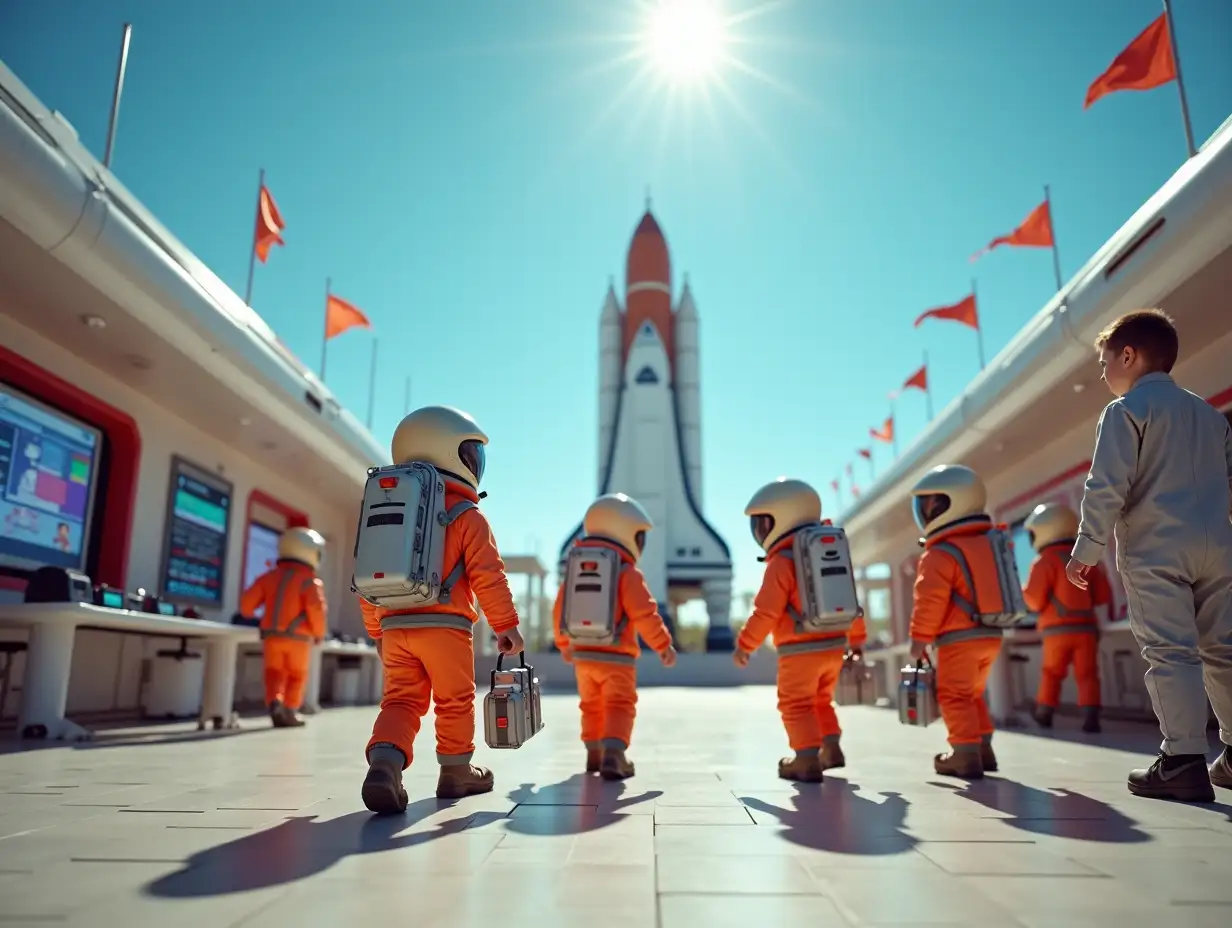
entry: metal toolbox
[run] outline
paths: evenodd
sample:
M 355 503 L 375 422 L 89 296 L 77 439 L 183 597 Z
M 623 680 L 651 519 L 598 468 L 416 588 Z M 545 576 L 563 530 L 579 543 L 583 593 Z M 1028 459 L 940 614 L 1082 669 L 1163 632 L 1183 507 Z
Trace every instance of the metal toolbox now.
M 495 749 L 518 749 L 543 728 L 540 685 L 532 667 L 527 666 L 523 652 L 518 667 L 506 669 L 502 667 L 504 655 L 498 655 L 496 669 L 492 671 L 490 689 L 484 700 L 484 721 L 485 739 L 488 746 Z

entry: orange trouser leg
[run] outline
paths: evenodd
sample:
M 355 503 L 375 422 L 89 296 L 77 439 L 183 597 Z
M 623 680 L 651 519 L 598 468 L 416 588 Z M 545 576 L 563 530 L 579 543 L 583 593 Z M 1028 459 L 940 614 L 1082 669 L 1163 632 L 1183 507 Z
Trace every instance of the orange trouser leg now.
M 1041 663 L 1040 680 L 1035 703 L 1045 707 L 1056 708 L 1059 702 L 1062 685 L 1074 656 L 1073 635 L 1050 635 L 1043 638 L 1041 646 Z
M 797 752 L 821 749 L 823 738 L 841 733 L 832 703 L 833 691 L 841 670 L 844 651 L 837 649 L 799 653 L 779 657 L 777 674 L 778 708 L 787 733 L 790 747 Z
M 382 634 L 382 657 L 385 673 L 385 693 L 368 747 L 390 745 L 402 752 L 409 766 L 414 741 L 431 701 L 435 704 L 438 764 L 447 765 L 468 764 L 473 756 L 475 725 L 475 690 L 473 640 L 470 634 L 456 629 L 422 628 L 418 629 L 390 629 Z
M 276 638 L 268 638 L 263 641 L 263 665 L 265 692 L 265 701 L 267 706 L 282 700 L 285 681 L 281 640 Z
M 1094 633 L 1084 632 L 1073 634 L 1073 661 L 1078 693 L 1078 702 L 1080 707 L 1099 707 L 1101 703 L 1101 686 L 1099 668 L 1099 636 Z
M 636 716 L 636 665 L 580 660 L 575 658 L 582 713 L 582 737 L 587 746 L 623 750 L 629 746 Z
M 431 690 L 435 713 L 437 762 L 442 765 L 470 764 L 475 748 L 475 686 L 473 637 L 471 633 L 453 629 L 420 629 L 408 632 L 414 639 L 414 649 L 421 659 L 431 682 Z
M 574 665 L 579 696 L 579 706 L 581 714 L 581 737 L 587 749 L 599 749 L 602 745 L 604 722 L 604 710 L 602 698 L 602 676 L 598 671 L 600 666 L 595 662 L 575 661 Z
M 938 704 L 948 732 L 949 743 L 956 747 L 961 745 L 978 746 L 984 737 L 993 734 L 994 727 L 984 697 L 988 676 L 1003 643 L 999 637 L 964 641 L 938 646 L 937 651 L 936 680 Z
M 277 701 L 294 710 L 299 709 L 302 702 L 311 659 L 312 645 L 311 641 L 280 637 L 270 637 L 263 642 L 264 676 L 267 706 Z

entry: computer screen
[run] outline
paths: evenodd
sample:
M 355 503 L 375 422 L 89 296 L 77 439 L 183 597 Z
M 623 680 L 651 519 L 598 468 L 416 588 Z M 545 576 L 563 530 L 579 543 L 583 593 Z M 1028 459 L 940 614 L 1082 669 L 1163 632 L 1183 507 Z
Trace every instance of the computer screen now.
M 52 566 L 82 570 L 86 568 L 103 433 L 0 382 L 0 564 L 24 570 Z
M 162 596 L 168 600 L 218 606 L 222 601 L 224 584 L 232 494 L 232 485 L 224 479 L 179 457 L 173 457 L 168 505 L 161 586 Z
M 274 568 L 278 558 L 278 545 L 282 533 L 254 521 L 248 523 L 247 551 L 243 583 L 245 589 L 249 588 L 256 579 L 266 572 Z M 252 618 L 260 618 L 263 614 L 263 606 L 258 608 Z
M 1030 567 L 1036 557 L 1036 553 L 1031 543 L 1029 534 L 1024 527 L 1025 523 L 1021 522 L 1011 527 L 1011 538 L 1013 542 L 1015 559 L 1017 564 L 1021 584 L 1025 586 L 1029 575 Z M 1033 623 L 1028 623 L 1022 627 L 1033 627 Z

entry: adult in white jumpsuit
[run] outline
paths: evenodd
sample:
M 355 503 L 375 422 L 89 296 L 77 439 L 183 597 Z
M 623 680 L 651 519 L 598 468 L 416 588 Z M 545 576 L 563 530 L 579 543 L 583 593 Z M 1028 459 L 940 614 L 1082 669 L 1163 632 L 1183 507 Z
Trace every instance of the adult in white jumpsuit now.
M 1200 397 L 1179 387 L 1167 373 L 1144 374 L 1125 394 L 1108 405 L 1100 418 L 1094 455 L 1081 506 L 1081 524 L 1071 557 L 1090 566 L 1101 561 L 1109 535 L 1115 529 L 1117 565 L 1127 593 L 1130 625 L 1148 665 L 1146 684 L 1163 736 L 1160 760 L 1148 771 L 1137 771 L 1129 777 L 1132 792 L 1213 801 L 1206 768 L 1208 696 L 1217 716 L 1223 745 L 1232 745 L 1232 433 L 1227 419 Z M 1215 785 L 1232 786 L 1228 748 L 1209 771 Z

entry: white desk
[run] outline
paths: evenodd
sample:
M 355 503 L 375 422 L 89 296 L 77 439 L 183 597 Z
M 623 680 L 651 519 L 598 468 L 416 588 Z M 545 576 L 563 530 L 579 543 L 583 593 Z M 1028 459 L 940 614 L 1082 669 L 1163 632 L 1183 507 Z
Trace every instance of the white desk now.
M 380 704 L 383 693 L 383 665 L 375 647 L 365 642 L 350 643 L 333 640 L 327 640 L 317 649 L 321 656 L 326 655 L 343 657 L 350 656 L 360 657 L 362 662 L 360 694 L 366 693 L 371 704 Z M 320 656 L 314 662 L 316 673 L 315 687 L 309 691 L 317 697 L 316 703 L 319 708 L 320 674 Z
M 0 606 L 0 627 L 29 629 L 29 636 L 25 677 L 17 730 L 24 736 L 63 740 L 89 740 L 93 733 L 65 717 L 76 630 L 81 626 L 131 633 L 207 640 L 205 648 L 205 681 L 198 731 L 210 724 L 215 730 L 234 726 L 233 703 L 238 646 L 241 642 L 257 640 L 257 629 L 209 621 L 100 607 L 85 603 L 25 603 Z
M 383 694 L 383 666 L 375 647 L 366 643 L 350 643 L 327 639 L 321 644 L 313 647 L 301 712 L 311 715 L 319 712 L 322 681 L 322 660 L 324 656 L 356 656 L 362 659 L 360 692 L 367 695 L 370 704 L 379 704 Z M 259 640 L 252 648 L 245 646 L 245 653 L 257 653 L 260 648 Z

